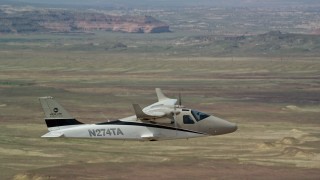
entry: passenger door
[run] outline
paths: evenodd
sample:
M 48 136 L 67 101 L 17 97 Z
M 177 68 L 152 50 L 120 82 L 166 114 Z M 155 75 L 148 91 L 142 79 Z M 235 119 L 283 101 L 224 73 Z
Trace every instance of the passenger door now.
M 197 131 L 198 127 L 197 129 L 197 123 L 194 118 L 193 115 L 192 115 L 190 110 L 186 111 L 188 110 L 182 110 L 180 114 L 179 115 L 180 119 L 179 117 L 179 127 L 185 129 L 196 131 Z

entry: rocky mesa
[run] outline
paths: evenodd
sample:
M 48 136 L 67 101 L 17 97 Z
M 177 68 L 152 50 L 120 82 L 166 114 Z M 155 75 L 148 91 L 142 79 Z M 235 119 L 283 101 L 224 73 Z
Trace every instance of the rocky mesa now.
M 97 30 L 101 30 L 134 33 L 155 33 L 170 32 L 169 25 L 151 16 L 130 16 L 128 15 L 120 16 L 94 12 L 85 12 L 56 9 L 18 9 L 5 7 L 7 8 L 0 8 L 0 33 L 21 33 L 44 32 L 85 32 Z

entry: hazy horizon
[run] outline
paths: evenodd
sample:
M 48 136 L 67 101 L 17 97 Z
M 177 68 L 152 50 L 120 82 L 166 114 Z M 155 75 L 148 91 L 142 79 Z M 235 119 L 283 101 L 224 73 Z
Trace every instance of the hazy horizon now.
M 0 5 L 10 4 L 8 5 L 24 5 L 39 6 L 62 7 L 78 7 L 101 8 L 169 8 L 190 7 L 194 6 L 219 7 L 259 7 L 263 6 L 272 7 L 282 7 L 293 6 L 291 7 L 300 6 L 320 6 L 320 2 L 317 0 L 261 0 L 218 0 L 214 1 L 208 0 L 200 0 L 196 1 L 190 0 L 160 0 L 156 1 L 150 0 L 141 0 L 137 1 L 127 0 L 93 0 L 89 1 L 85 0 L 58 0 L 54 1 L 32 0 L 4 0 L 0 2 Z

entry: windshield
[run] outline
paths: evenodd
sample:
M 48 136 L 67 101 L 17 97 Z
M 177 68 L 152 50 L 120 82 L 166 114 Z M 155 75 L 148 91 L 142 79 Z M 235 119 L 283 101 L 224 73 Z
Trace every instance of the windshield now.
M 195 110 L 191 110 L 191 112 L 194 117 L 197 121 L 200 121 L 210 116 L 206 114 Z

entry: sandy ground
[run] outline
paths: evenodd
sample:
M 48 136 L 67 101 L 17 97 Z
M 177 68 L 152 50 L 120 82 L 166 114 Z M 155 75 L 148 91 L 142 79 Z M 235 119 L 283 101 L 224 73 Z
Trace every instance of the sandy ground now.
M 131 179 L 135 180 L 142 179 L 318 179 L 320 174 L 318 169 L 308 169 L 289 167 L 285 168 L 281 167 L 264 166 L 245 164 L 239 164 L 239 162 L 231 160 L 206 160 L 204 161 L 198 161 L 190 162 L 178 161 L 158 163 L 142 163 L 138 162 L 130 163 L 100 163 L 88 164 L 70 165 L 47 168 L 43 168 L 16 175 L 14 179 L 61 179 Z
M 101 54 L 67 54 L 53 54 L 45 62 L 39 57 L 45 57 L 48 53 L 21 52 L 28 61 L 15 61 L 12 54 L 6 54 L 9 59 L 1 59 L 0 72 L 0 179 L 199 179 L 320 179 L 320 136 L 319 129 L 320 97 L 319 93 L 320 87 L 319 75 L 320 64 L 318 58 L 295 59 L 285 62 L 261 58 L 240 58 L 234 61 L 230 61 L 224 58 L 199 58 L 192 61 L 181 58 L 174 58 L 157 61 L 135 57 L 127 57 L 118 62 L 115 55 L 110 59 Z M 154 87 L 161 87 L 170 97 L 176 97 L 181 91 L 184 105 L 218 116 L 238 124 L 239 128 L 237 132 L 228 135 L 194 139 L 157 142 L 132 142 L 77 139 L 44 139 L 39 137 L 47 132 L 42 113 L 37 97 L 49 95 L 56 97 L 63 106 L 78 119 L 86 123 L 97 122 L 132 115 L 131 103 L 138 102 L 143 107 L 156 101 Z M 75 63 L 70 62 L 79 57 L 83 59 Z M 156 73 L 152 69 L 159 69 Z

